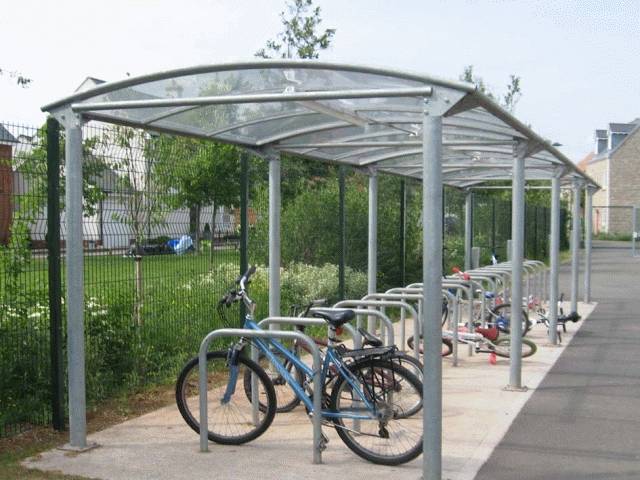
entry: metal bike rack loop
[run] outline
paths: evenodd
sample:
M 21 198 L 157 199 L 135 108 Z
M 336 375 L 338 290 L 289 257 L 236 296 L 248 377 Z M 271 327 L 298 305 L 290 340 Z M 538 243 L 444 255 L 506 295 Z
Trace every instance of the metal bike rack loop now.
M 420 320 L 416 311 L 410 304 L 404 301 L 380 300 L 343 300 L 338 302 L 333 306 L 336 308 L 343 307 L 397 307 L 406 310 L 414 319 L 413 326 L 414 324 L 414 338 L 419 338 Z M 416 347 L 414 351 L 416 358 L 419 358 L 419 351 Z M 405 350 L 405 345 L 401 344 L 398 348 L 403 351 Z M 403 326 L 401 323 L 401 337 L 403 332 Z M 371 312 L 367 311 L 367 315 L 371 314 Z
M 200 435 L 200 452 L 208 452 L 208 435 L 207 386 L 208 382 L 207 367 L 207 355 L 210 343 L 216 338 L 227 337 L 262 338 L 277 338 L 299 340 L 309 346 L 313 361 L 313 402 L 314 412 L 312 416 L 313 434 L 313 464 L 322 464 L 321 445 L 322 406 L 321 363 L 319 349 L 313 340 L 302 332 L 288 331 L 262 331 L 247 329 L 224 328 L 210 332 L 202 341 L 199 351 L 199 381 Z M 252 403 L 256 403 L 252 397 Z

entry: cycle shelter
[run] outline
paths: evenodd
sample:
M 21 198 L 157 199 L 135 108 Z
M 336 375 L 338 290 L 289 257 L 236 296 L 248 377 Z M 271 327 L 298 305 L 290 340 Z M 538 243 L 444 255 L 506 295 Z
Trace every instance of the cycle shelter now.
M 550 181 L 552 194 L 551 277 L 551 300 L 557 299 L 557 283 L 559 239 L 559 193 L 562 185 L 572 187 L 574 197 L 598 188 L 596 183 L 573 165 L 556 147 L 470 84 L 391 69 L 313 61 L 281 60 L 254 60 L 246 62 L 208 65 L 171 70 L 100 84 L 42 107 L 65 127 L 66 283 L 70 448 L 81 450 L 86 447 L 84 329 L 82 125 L 87 119 L 238 145 L 269 163 L 269 316 L 280 316 L 280 155 L 284 153 L 319 161 L 354 166 L 369 175 L 369 209 L 368 294 L 376 293 L 377 257 L 377 192 L 379 175 L 388 174 L 416 179 L 422 182 L 423 268 L 421 326 L 425 344 L 424 379 L 431 387 L 425 391 L 424 408 L 432 414 L 424 417 L 423 479 L 441 479 L 442 377 L 440 352 L 442 289 L 442 184 L 462 189 L 480 188 L 488 182 L 505 181 L 512 183 L 512 215 L 511 297 L 522 298 L 525 184 L 529 180 Z M 578 293 L 579 202 L 574 201 L 572 302 Z M 519 355 L 513 355 L 509 386 L 515 389 L 522 387 Z M 518 350 L 519 309 L 513 309 L 514 340 L 512 348 Z

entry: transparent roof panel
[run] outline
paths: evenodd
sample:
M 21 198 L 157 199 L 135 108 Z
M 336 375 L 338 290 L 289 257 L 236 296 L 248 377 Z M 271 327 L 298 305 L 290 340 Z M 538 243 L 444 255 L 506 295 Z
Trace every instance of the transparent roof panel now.
M 525 162 L 527 178 L 548 179 L 557 173 L 558 164 L 564 168 L 565 178 L 579 177 L 595 183 L 575 167 L 564 155 L 524 124 L 480 93 L 471 85 L 430 76 L 386 69 L 311 61 L 274 60 L 202 66 L 167 71 L 100 85 L 91 90 L 81 92 L 42 108 L 53 113 L 71 108 L 88 118 L 178 134 L 183 134 L 253 147 L 254 151 L 267 147 L 325 161 L 377 168 L 396 174 L 420 178 L 422 157 L 422 124 L 425 107 L 429 115 L 443 115 L 443 169 L 445 181 L 457 185 L 500 179 L 509 179 L 516 141 L 527 141 L 532 150 Z

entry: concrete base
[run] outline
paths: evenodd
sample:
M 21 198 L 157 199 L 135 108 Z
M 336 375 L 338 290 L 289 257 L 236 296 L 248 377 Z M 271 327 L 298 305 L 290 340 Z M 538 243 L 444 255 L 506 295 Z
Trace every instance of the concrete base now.
M 355 455 L 341 441 L 333 428 L 324 427 L 323 431 L 330 441 L 323 453 L 323 465 L 312 465 L 312 426 L 302 406 L 290 413 L 278 414 L 269 430 L 255 441 L 239 446 L 209 444 L 211 454 L 200 454 L 198 435 L 185 424 L 174 404 L 173 405 L 93 434 L 89 438 L 102 446 L 80 455 L 73 455 L 54 449 L 24 461 L 25 467 L 105 480 L 190 480 L 212 476 L 222 479 L 305 480 L 332 478 L 392 478 L 396 480 L 414 480 L 422 475 L 422 456 L 405 465 L 394 467 L 374 465 Z M 523 379 L 530 388 L 519 396 L 502 389 L 509 378 L 509 359 L 498 359 L 495 365 L 490 364 L 488 355 L 460 356 L 458 368 L 452 368 L 451 358 L 443 358 L 443 478 L 454 480 L 472 480 L 503 437 L 522 408 L 585 320 L 570 327 L 561 347 L 545 348 L 547 330 L 542 326 L 534 327 L 527 337 L 540 345 L 536 355 L 523 359 Z M 594 306 L 581 306 L 580 313 L 586 319 Z M 412 334 L 412 320 L 407 319 L 407 334 Z
M 97 442 L 88 442 L 86 446 L 82 447 L 73 446 L 70 444 L 65 444 L 61 446 L 57 447 L 57 449 L 63 451 L 68 452 L 79 453 L 83 453 L 94 449 L 100 446 Z
M 517 386 L 508 385 L 503 388 L 504 391 L 511 392 L 528 392 L 529 390 L 530 389 L 526 386 L 521 386 L 519 387 Z

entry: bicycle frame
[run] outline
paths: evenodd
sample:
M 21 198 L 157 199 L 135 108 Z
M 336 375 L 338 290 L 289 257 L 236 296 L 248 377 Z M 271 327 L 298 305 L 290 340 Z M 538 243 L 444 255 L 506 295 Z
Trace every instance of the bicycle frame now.
M 298 383 L 271 350 L 275 349 L 304 374 L 305 380 L 313 377 L 313 370 L 277 340 L 273 339 L 264 339 L 255 338 L 252 342 L 265 356 L 305 405 L 308 411 L 313 413 L 314 409 L 313 404 L 307 395 L 304 388 Z M 334 347 L 330 345 L 327 349 L 322 366 L 320 382 L 324 387 L 330 365 L 335 365 L 339 375 L 343 376 L 352 389 L 358 402 L 362 402 L 365 409 L 369 411 L 371 415 L 361 415 L 333 412 L 326 410 L 321 410 L 321 416 L 325 418 L 345 418 L 357 420 L 369 420 L 377 418 L 374 407 L 360 388 L 359 382 L 349 370 L 336 352 Z M 262 330 L 248 314 L 244 323 L 244 328 L 254 330 Z M 235 380 L 230 377 L 230 382 Z

